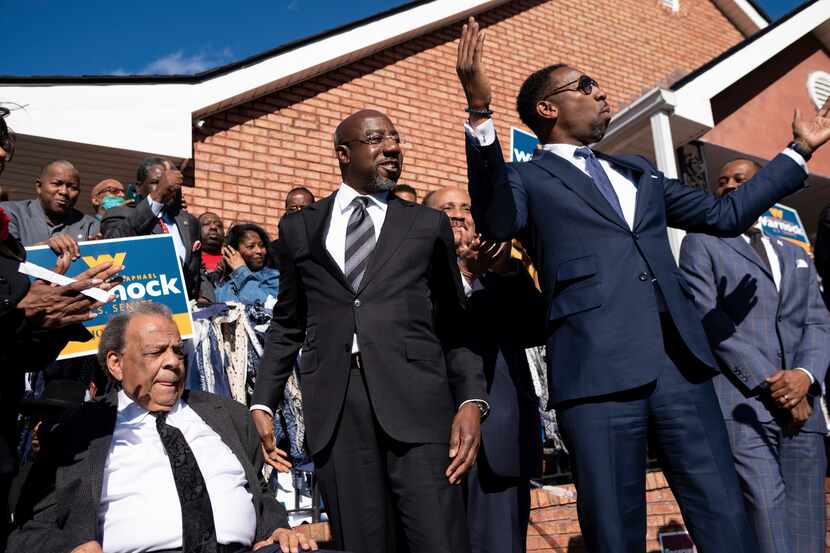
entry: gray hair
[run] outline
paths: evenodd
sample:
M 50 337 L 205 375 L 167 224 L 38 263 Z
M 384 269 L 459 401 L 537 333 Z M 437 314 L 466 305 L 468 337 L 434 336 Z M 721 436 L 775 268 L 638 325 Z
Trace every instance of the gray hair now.
M 151 302 L 143 302 L 137 304 L 131 311 L 113 318 L 108 322 L 101 336 L 97 356 L 98 361 L 103 370 L 108 374 L 107 357 L 110 352 L 122 353 L 125 349 L 126 331 L 131 320 L 138 315 L 154 315 L 163 317 L 173 321 L 173 316 L 171 310 L 163 304 Z

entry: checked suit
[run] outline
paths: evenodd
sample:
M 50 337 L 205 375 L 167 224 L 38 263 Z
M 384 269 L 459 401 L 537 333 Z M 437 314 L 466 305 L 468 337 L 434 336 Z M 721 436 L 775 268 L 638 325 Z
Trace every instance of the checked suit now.
M 824 552 L 825 525 L 824 490 L 825 459 L 823 437 L 827 430 L 818 398 L 830 359 L 830 317 L 820 295 L 815 268 L 809 256 L 802 248 L 778 239 L 767 240 L 775 258 L 768 268 L 744 237 L 722 238 L 693 234 L 685 238 L 681 251 L 680 266 L 693 292 L 711 345 L 722 371 L 714 379 L 714 385 L 730 437 L 731 445 L 747 508 L 759 539 L 762 553 Z M 793 370 L 806 369 L 816 381 L 806 396 L 812 408 L 811 416 L 799 431 L 788 431 L 790 419 L 788 413 L 776 407 L 763 386 L 765 379 L 780 369 Z

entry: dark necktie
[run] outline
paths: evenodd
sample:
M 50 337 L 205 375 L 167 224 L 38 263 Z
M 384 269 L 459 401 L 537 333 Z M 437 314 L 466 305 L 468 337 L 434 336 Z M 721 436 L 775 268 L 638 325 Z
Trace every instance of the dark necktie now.
M 347 224 L 345 244 L 345 275 L 347 282 L 351 285 L 353 290 L 357 291 L 367 268 L 369 257 L 375 246 L 375 233 L 373 224 L 367 210 L 369 198 L 365 196 L 358 196 L 351 203 L 354 207 Z
M 177 491 L 181 505 L 183 553 L 216 553 L 218 548 L 212 508 L 205 482 L 194 455 L 180 430 L 166 423 L 167 412 L 152 413 L 156 420 L 156 427 L 170 462 Z
M 597 188 L 621 219 L 626 222 L 618 197 L 605 171 L 591 149 L 586 147 L 580 147 L 575 150 L 574 156 L 584 158 L 586 162 L 586 169 Z
M 755 252 L 760 259 L 764 267 L 772 274 L 771 265 L 762 239 L 763 235 L 762 231 L 756 227 L 752 227 L 743 233 L 749 237 L 751 246 L 755 251 Z

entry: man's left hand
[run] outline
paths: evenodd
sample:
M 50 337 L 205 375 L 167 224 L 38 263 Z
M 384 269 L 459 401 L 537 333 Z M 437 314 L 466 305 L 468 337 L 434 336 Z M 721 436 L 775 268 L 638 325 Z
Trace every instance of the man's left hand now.
M 254 551 L 271 544 L 279 544 L 282 553 L 299 553 L 302 551 L 314 551 L 318 549 L 315 540 L 305 535 L 303 532 L 292 529 L 283 528 L 279 528 L 274 531 L 270 537 L 257 543 L 253 547 Z
M 785 409 L 791 409 L 797 405 L 805 396 L 811 384 L 809 376 L 800 370 L 780 370 L 765 380 L 769 385 L 769 391 L 772 398 L 779 407 Z
M 471 467 L 475 461 L 480 443 L 480 425 L 481 411 L 476 403 L 471 402 L 462 406 L 454 418 L 451 429 L 449 455 L 452 460 L 445 473 L 451 484 L 459 483 L 461 478 Z

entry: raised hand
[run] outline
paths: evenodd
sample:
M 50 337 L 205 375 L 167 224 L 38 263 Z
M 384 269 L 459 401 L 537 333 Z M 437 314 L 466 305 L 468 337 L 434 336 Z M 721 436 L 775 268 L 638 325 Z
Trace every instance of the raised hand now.
M 807 118 L 802 118 L 800 111 L 796 108 L 792 125 L 794 140 L 813 151 L 820 147 L 830 139 L 830 97 L 824 104 L 813 119 Z
M 457 73 L 465 93 L 469 107 L 477 109 L 488 109 L 491 99 L 491 87 L 482 64 L 482 59 L 485 37 L 485 32 L 480 30 L 479 25 L 472 16 L 463 27 L 458 49 L 457 62 Z M 471 114 L 470 123 L 474 126 L 486 118 Z

